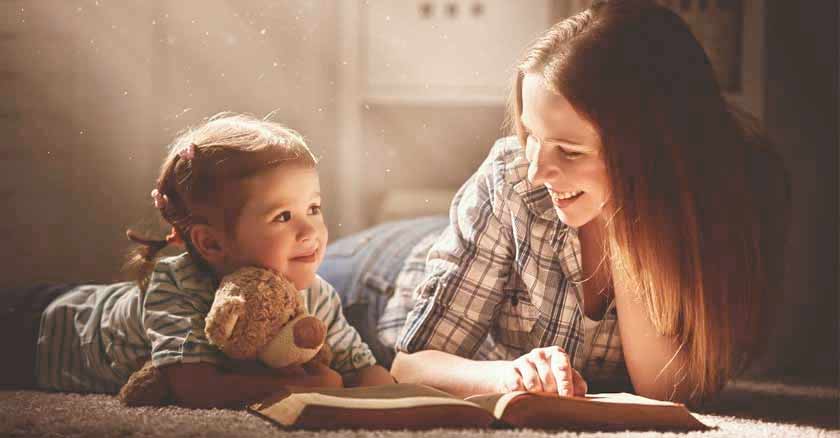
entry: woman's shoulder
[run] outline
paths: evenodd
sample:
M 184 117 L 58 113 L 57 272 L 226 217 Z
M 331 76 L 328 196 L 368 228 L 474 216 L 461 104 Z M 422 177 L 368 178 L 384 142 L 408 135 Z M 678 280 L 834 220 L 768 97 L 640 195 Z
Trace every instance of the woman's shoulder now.
M 527 175 L 528 163 L 523 150 L 515 136 L 509 136 L 497 139 L 485 160 L 483 167 L 499 180 L 511 185 L 516 185 L 527 180 Z

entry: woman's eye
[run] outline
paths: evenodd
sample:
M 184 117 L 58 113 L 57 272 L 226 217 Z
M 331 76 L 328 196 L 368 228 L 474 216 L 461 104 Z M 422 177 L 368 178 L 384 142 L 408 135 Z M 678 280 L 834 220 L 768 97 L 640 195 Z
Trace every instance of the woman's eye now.
M 275 222 L 288 222 L 291 218 L 291 214 L 289 211 L 285 211 L 275 216 L 274 221 Z
M 559 145 L 555 146 L 556 151 L 560 153 L 564 157 L 568 159 L 573 160 L 582 157 L 585 153 L 581 152 L 569 150 Z
M 314 205 L 309 208 L 309 214 L 312 215 L 317 215 L 321 213 L 321 206 L 317 205 Z
M 583 153 L 579 152 L 563 150 L 562 152 L 566 158 L 573 159 L 579 158 L 584 155 Z

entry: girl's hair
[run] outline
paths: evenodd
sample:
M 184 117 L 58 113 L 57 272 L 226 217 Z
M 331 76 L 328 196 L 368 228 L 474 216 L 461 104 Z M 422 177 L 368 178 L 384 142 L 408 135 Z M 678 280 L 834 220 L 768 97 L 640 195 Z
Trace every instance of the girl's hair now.
M 527 136 L 520 120 L 522 112 L 522 81 L 525 74 L 540 74 L 550 88 L 566 97 L 579 114 L 593 124 L 600 136 L 611 192 L 610 216 L 606 222 L 604 250 L 613 279 L 620 277 L 635 289 L 647 309 L 658 334 L 675 336 L 687 358 L 686 367 L 673 371 L 680 385 L 690 385 L 693 402 L 718 392 L 729 378 L 742 371 L 761 350 L 767 333 L 771 289 L 780 287 L 784 241 L 789 194 L 787 172 L 748 117 L 731 108 L 723 98 L 706 53 L 681 18 L 673 12 L 648 0 L 615 0 L 600 3 L 551 27 L 526 50 L 514 77 L 508 115 L 522 146 Z
M 196 224 L 211 224 L 233 234 L 239 215 L 247 200 L 240 181 L 281 165 L 292 164 L 315 168 L 317 161 L 300 134 L 277 123 L 247 115 L 231 113 L 220 113 L 208 119 L 201 125 L 189 128 L 178 135 L 169 147 L 170 151 L 163 164 L 152 195 L 163 220 L 172 226 L 172 233 L 164 240 L 142 238 L 131 230 L 126 231 L 129 238 L 140 245 L 131 252 L 126 268 L 136 272 L 138 284 L 145 290 L 158 253 L 174 240 L 180 240 L 202 268 L 210 272 L 210 267 L 195 249 L 190 237 L 190 229 Z

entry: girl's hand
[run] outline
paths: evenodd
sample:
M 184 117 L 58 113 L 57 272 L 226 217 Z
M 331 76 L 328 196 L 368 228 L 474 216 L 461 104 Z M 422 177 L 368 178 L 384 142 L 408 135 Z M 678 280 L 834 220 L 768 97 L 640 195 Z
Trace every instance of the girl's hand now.
M 318 363 L 310 363 L 305 366 L 305 375 L 301 378 L 298 379 L 300 383 L 292 383 L 293 386 L 324 387 L 329 387 L 340 388 L 344 387 L 343 378 L 339 373 L 325 365 Z
M 511 362 L 509 367 L 505 367 L 500 380 L 502 392 L 519 391 L 555 393 L 562 396 L 585 396 L 588 386 L 578 371 L 572 368 L 570 358 L 562 348 L 555 346 L 542 348 L 537 348 Z

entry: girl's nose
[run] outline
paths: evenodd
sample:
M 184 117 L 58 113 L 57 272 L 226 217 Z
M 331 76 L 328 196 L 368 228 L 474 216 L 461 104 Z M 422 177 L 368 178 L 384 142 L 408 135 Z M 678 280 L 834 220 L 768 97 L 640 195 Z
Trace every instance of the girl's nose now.
M 298 241 L 303 242 L 312 239 L 315 235 L 315 228 L 307 218 L 299 222 L 297 233 L 297 237 Z

